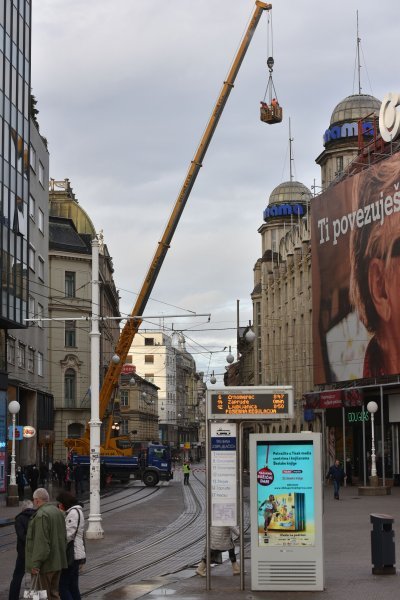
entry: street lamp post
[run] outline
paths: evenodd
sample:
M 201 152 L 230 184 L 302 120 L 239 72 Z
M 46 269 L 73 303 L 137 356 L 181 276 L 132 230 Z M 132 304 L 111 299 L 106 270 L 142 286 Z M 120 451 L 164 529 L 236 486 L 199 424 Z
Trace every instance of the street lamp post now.
M 375 442 L 374 429 L 374 415 L 378 409 L 378 404 L 374 401 L 370 401 L 367 405 L 367 409 L 371 416 L 371 435 L 372 439 L 371 446 L 371 467 L 370 486 L 374 487 L 378 487 L 378 480 L 376 466 Z
M 91 417 L 89 422 L 90 426 L 90 504 L 88 522 L 88 528 L 85 535 L 89 539 L 102 539 L 104 536 L 104 531 L 102 527 L 102 522 L 100 502 L 100 433 L 101 421 L 99 415 L 99 391 L 100 379 L 99 368 L 100 346 L 99 315 L 100 298 L 99 291 L 99 240 L 97 235 L 92 241 L 92 326 L 90 334 L 91 358 Z
M 8 488 L 7 506 L 18 506 L 19 502 L 18 489 L 16 482 L 16 472 L 15 449 L 15 438 L 16 416 L 20 410 L 20 405 L 18 401 L 14 400 L 9 403 L 8 408 L 9 411 L 12 416 L 12 445 L 11 462 L 10 483 Z

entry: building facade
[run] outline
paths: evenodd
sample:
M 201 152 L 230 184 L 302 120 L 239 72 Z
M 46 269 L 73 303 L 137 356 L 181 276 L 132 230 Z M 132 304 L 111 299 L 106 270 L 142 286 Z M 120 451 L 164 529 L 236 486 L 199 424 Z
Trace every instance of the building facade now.
M 7 393 L 8 387 L 7 364 L 7 330 L 25 327 L 28 314 L 29 271 L 28 266 L 29 230 L 29 199 L 30 89 L 31 85 L 30 52 L 31 22 L 31 2 L 27 0 L 5 0 L 0 7 L 0 63 L 2 70 L 2 85 L 0 91 L 1 129 L 0 144 L 1 212 L 1 271 L 2 291 L 0 307 L 0 493 L 6 491 L 7 473 L 7 442 L 6 427 L 9 416 L 7 411 L 8 403 Z
M 160 330 L 139 333 L 135 336 L 127 358 L 142 378 L 155 384 L 158 388 L 159 440 L 177 450 L 184 451 L 188 455 L 193 447 L 197 449 L 198 441 L 199 415 L 198 376 L 196 372 L 196 365 L 190 353 L 186 350 L 184 336 L 177 332 L 171 336 Z
M 18 444 L 18 463 L 22 466 L 43 463 L 48 464 L 51 459 L 54 440 L 54 427 L 53 397 L 49 384 L 48 353 L 48 323 L 40 319 L 48 315 L 48 296 L 49 284 L 48 251 L 49 230 L 48 219 L 48 191 L 49 157 L 46 140 L 40 134 L 38 122 L 34 114 L 31 119 L 30 142 L 29 242 L 28 253 L 29 286 L 28 299 L 28 318 L 32 320 L 26 322 L 27 327 L 23 329 L 9 329 L 7 337 L 8 401 L 17 400 L 20 404 L 19 422 L 24 425 L 32 425 L 36 430 L 36 435 Z
M 127 364 L 125 368 L 125 373 L 121 374 L 117 397 L 117 401 L 114 407 L 113 415 L 117 429 L 114 432 L 115 435 L 128 436 L 131 442 L 140 442 L 159 441 L 158 408 L 158 387 L 152 383 L 138 376 L 134 371 L 129 369 Z
M 256 336 L 254 343 L 254 385 L 293 385 L 295 401 L 295 417 L 290 426 L 291 431 L 300 431 L 303 426 L 302 402 L 303 396 L 313 383 L 311 324 L 311 258 L 309 216 L 309 206 L 312 195 L 310 190 L 300 182 L 288 181 L 277 186 L 270 195 L 268 207 L 264 210 L 264 223 L 258 230 L 261 236 L 262 257 L 257 261 L 254 270 L 254 288 L 252 294 L 254 332 Z M 274 423 L 272 429 L 280 431 L 285 430 L 287 423 Z
M 339 222 L 356 209 L 349 191 L 359 185 L 352 176 L 362 172 L 365 180 L 380 180 L 380 170 L 390 169 L 389 158 L 395 163 L 398 144 L 384 144 L 379 135 L 377 117 L 381 102 L 372 96 L 358 94 L 346 98 L 335 107 L 324 137 L 324 151 L 315 159 L 321 167 L 322 193 L 316 197 L 299 188 L 291 200 L 277 199 L 273 191 L 264 217 L 265 223 L 259 229 L 262 239 L 262 255 L 254 267 L 253 312 L 256 337 L 254 353 L 255 381 L 257 385 L 290 384 L 294 386 L 296 403 L 295 419 L 291 422 L 264 424 L 267 431 L 296 431 L 308 428 L 323 432 L 324 467 L 338 457 L 358 481 L 362 481 L 371 474 L 371 429 L 364 424 L 371 419 L 366 406 L 372 399 L 379 407 L 375 417 L 378 476 L 390 482 L 400 480 L 399 432 L 400 420 L 398 407 L 399 391 L 397 374 L 366 377 L 372 367 L 365 366 L 368 345 L 372 335 L 357 325 L 349 289 L 350 258 L 333 246 L 331 253 L 325 255 L 325 278 L 322 284 L 321 257 L 314 251 L 318 245 L 327 241 L 320 216 L 328 217 L 326 226 Z M 308 206 L 323 205 L 319 213 L 309 209 L 300 218 L 289 215 L 288 208 L 279 209 L 279 203 L 287 204 L 300 203 L 306 196 Z M 393 213 L 388 198 L 385 210 L 387 217 Z M 321 337 L 321 331 L 325 342 L 316 348 L 315 340 Z M 339 234 L 344 240 L 347 233 L 342 226 Z M 364 202 L 373 202 L 374 197 L 364 196 Z M 318 214 L 319 224 L 310 215 Z M 343 241 L 343 249 L 350 242 Z M 336 240 L 338 249 L 342 240 Z
M 79 204 L 68 180 L 60 181 L 51 180 L 49 196 L 50 204 L 50 215 L 49 270 L 50 274 L 49 323 L 49 344 L 50 382 L 54 397 L 55 419 L 55 436 L 54 459 L 65 459 L 66 451 L 63 441 L 67 438 L 77 438 L 82 436 L 90 416 L 90 356 L 92 257 L 91 242 L 97 234 L 88 215 Z M 111 359 L 119 334 L 119 298 L 113 279 L 113 264 L 106 245 L 101 242 L 99 263 L 100 303 L 100 317 L 105 317 L 101 324 L 99 372 L 101 385 L 106 367 Z

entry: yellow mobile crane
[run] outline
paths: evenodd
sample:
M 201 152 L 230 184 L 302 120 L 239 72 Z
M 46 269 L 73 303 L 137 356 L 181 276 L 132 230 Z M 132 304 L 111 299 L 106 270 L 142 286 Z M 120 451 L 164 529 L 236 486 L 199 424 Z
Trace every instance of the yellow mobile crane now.
M 161 240 L 158 245 L 134 307 L 122 330 L 114 352 L 119 356 L 120 360 L 117 365 L 111 360 L 107 370 L 100 393 L 99 408 L 99 418 L 103 420 L 114 390 L 118 384 L 121 371 L 134 338 L 142 322 L 142 316 L 178 224 L 192 189 L 215 130 L 225 106 L 239 70 L 263 11 L 271 11 L 272 4 L 256 0 L 255 7 L 246 31 L 226 79 L 223 85 L 207 125 L 178 196 Z M 101 454 L 108 455 L 123 455 L 132 454 L 132 449 L 123 450 L 117 442 L 122 438 L 111 438 L 112 414 L 107 427 L 105 443 L 101 447 Z M 83 438 L 74 439 L 70 438 L 65 440 L 65 446 L 80 455 L 89 455 L 90 431 L 88 423 Z

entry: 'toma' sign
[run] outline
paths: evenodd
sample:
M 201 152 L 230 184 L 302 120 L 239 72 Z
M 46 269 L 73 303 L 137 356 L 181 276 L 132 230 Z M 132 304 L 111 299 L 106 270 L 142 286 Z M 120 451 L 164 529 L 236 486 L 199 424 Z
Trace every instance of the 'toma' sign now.
M 296 216 L 300 216 L 304 215 L 305 211 L 304 205 L 298 203 L 294 204 L 283 203 L 269 206 L 264 210 L 263 214 L 264 222 L 271 218 L 278 217 L 295 215 Z
M 358 136 L 358 122 L 351 122 L 349 123 L 345 123 L 341 125 L 335 125 L 326 130 L 324 134 L 323 139 L 324 145 L 328 142 L 335 140 L 342 139 L 340 138 L 354 137 Z M 362 123 L 362 131 L 363 135 L 373 136 L 374 131 L 374 126 L 372 122 L 368 121 Z

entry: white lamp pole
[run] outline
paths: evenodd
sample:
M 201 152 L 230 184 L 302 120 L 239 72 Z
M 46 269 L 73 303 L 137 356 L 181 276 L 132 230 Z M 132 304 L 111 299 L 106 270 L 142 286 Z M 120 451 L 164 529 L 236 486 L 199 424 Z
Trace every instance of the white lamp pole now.
M 20 405 L 18 401 L 14 400 L 9 403 L 8 408 L 9 411 L 12 416 L 12 445 L 11 462 L 10 485 L 16 486 L 16 471 L 15 450 L 15 436 L 16 418 L 16 414 L 18 414 L 20 410 Z
M 88 528 L 86 532 L 87 539 L 102 539 L 104 536 L 104 531 L 101 524 L 102 519 L 100 505 L 100 432 L 101 422 L 99 416 L 99 391 L 100 381 L 99 370 L 100 348 L 99 315 L 99 307 L 100 303 L 99 294 L 99 241 L 97 235 L 92 241 L 92 325 L 90 334 L 91 346 L 91 406 L 90 433 L 90 511 L 88 519 Z
M 371 433 L 372 437 L 371 450 L 371 479 L 374 478 L 373 482 L 376 482 L 377 477 L 376 462 L 375 446 L 374 427 L 374 415 L 378 409 L 378 404 L 374 401 L 370 401 L 367 405 L 367 409 L 371 416 Z
M 12 416 L 12 442 L 11 463 L 10 482 L 8 487 L 7 506 L 18 506 L 19 502 L 18 489 L 16 482 L 16 472 L 15 449 L 15 438 L 16 416 L 20 410 L 20 405 L 18 401 L 14 400 L 8 404 L 8 410 Z

